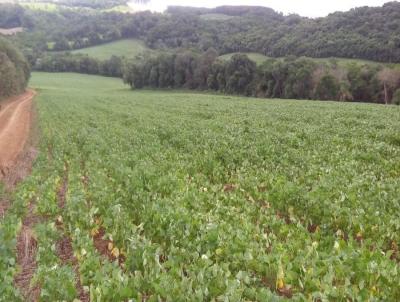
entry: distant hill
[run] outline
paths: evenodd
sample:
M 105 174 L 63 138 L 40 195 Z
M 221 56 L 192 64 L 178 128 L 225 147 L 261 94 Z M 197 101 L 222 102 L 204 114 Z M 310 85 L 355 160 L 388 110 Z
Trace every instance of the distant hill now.
M 294 15 L 285 16 L 271 9 L 262 7 L 230 6 L 218 7 L 214 9 L 203 9 L 184 7 L 170 7 L 167 12 L 173 15 L 171 23 L 176 23 L 176 19 L 181 19 L 185 16 L 198 16 L 202 19 L 206 19 L 204 25 L 200 20 L 195 27 L 203 27 L 202 32 L 197 30 L 197 36 L 192 35 L 189 39 L 197 41 L 199 46 L 206 45 L 211 45 L 223 53 L 242 52 L 255 52 L 274 57 L 280 57 L 289 55 L 315 57 L 319 58 L 328 57 L 357 58 L 388 62 L 400 62 L 400 2 L 390 2 L 380 7 L 361 7 L 345 12 L 338 12 L 323 18 L 312 19 Z M 174 32 L 168 31 L 170 34 L 163 40 L 178 39 Z M 219 18 L 206 18 L 212 14 L 218 14 Z M 236 18 L 228 18 L 224 20 L 223 16 Z
M 171 6 L 164 14 L 159 13 L 143 12 L 132 14 L 113 12 L 105 12 L 104 8 L 127 1 L 110 0 L 105 2 L 99 1 L 90 2 L 92 10 L 82 10 L 60 9 L 56 11 L 38 11 L 13 5 L 0 5 L 0 28 L 23 27 L 28 30 L 19 41 L 22 48 L 45 51 L 49 42 L 54 43 L 55 50 L 70 50 L 83 48 L 123 39 L 139 39 L 144 41 L 147 47 L 154 49 L 194 49 L 201 52 L 214 47 L 221 55 L 238 52 L 257 53 L 269 57 L 303 56 L 317 58 L 328 58 L 332 57 L 370 60 L 389 63 L 400 62 L 400 2 L 390 2 L 380 7 L 362 7 L 353 9 L 347 12 L 338 12 L 323 18 L 312 19 L 295 15 L 286 16 L 267 7 L 237 6 L 223 6 L 212 9 Z M 87 0 L 47 0 L 53 3 L 68 3 L 68 5 L 89 5 Z

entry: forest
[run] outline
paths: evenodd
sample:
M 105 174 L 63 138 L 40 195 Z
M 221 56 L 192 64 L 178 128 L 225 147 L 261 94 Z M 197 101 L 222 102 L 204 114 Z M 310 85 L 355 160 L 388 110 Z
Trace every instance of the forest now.
M 201 55 L 189 52 L 147 58 L 127 65 L 124 69 L 124 81 L 134 89 L 149 88 L 179 88 L 217 91 L 222 93 L 269 98 L 330 100 L 345 101 L 389 103 L 400 104 L 400 70 L 369 65 L 349 64 L 344 67 L 340 66 L 334 61 L 324 64 L 317 64 L 311 59 L 290 57 L 284 60 L 269 59 L 259 67 L 245 55 L 239 54 L 235 55 L 228 61 L 220 60 L 216 51 L 211 49 Z
M 104 13 L 100 11 L 72 9 L 61 9 L 57 11 L 34 11 L 14 5 L 0 5 L 0 25 L 4 27 L 23 26 L 28 29 L 28 34 L 20 36 L 20 43 L 36 51 L 44 51 L 49 49 L 49 41 L 55 50 L 76 49 L 119 39 L 123 37 L 131 37 L 143 39 L 151 48 L 195 48 L 204 51 L 213 46 L 220 54 L 235 52 L 258 52 L 272 57 L 297 56 L 320 57 L 340 57 L 366 59 L 384 62 L 400 62 L 400 2 L 390 2 L 380 7 L 363 7 L 344 12 L 335 13 L 323 18 L 310 19 L 296 15 L 285 16 L 269 8 L 249 7 L 220 7 L 213 9 L 201 9 L 170 7 L 165 14 L 145 12 L 134 14 L 126 14 L 115 12 Z M 208 17 L 213 14 L 219 14 L 227 17 L 222 19 Z
M 25 88 L 28 82 L 30 75 L 30 70 L 29 65 L 21 53 L 13 46 L 9 42 L 4 39 L 0 38 L 0 99 L 22 92 Z

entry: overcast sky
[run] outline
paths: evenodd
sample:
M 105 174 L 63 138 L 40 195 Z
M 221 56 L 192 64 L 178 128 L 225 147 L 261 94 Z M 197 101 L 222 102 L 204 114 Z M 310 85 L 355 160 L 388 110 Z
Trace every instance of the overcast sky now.
M 314 17 L 326 16 L 330 13 L 337 11 L 346 11 L 354 7 L 367 6 L 380 6 L 391 0 L 379 1 L 381 0 L 296 0 L 219 0 L 193 0 L 189 1 L 181 0 L 152 0 L 150 5 L 152 10 L 163 11 L 169 5 L 179 5 L 205 7 L 213 7 L 223 5 L 259 5 L 273 8 L 274 9 L 285 14 L 296 13 L 303 16 Z

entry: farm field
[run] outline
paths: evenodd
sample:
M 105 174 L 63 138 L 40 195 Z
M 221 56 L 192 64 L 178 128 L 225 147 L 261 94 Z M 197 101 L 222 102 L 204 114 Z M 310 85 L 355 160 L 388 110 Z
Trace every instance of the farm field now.
M 145 46 L 144 42 L 140 40 L 134 39 L 125 39 L 109 43 L 104 44 L 97 46 L 80 49 L 72 51 L 72 53 L 77 54 L 86 54 L 91 57 L 102 60 L 108 59 L 114 55 L 115 56 L 133 58 L 136 56 L 145 52 L 148 53 L 152 53 L 153 51 Z
M 36 267 L 31 287 L 40 286 L 40 301 L 70 301 L 87 296 L 93 301 L 273 301 L 290 298 L 294 301 L 396 301 L 400 299 L 400 278 L 399 265 L 400 223 L 398 217 L 400 199 L 400 108 L 369 104 L 257 99 L 173 91 L 130 91 L 120 80 L 86 75 L 33 73 L 30 86 L 39 92 L 36 98 L 41 136 L 40 152 L 31 175 L 15 191 L 12 204 L 4 220 L 0 220 L 0 290 L 5 301 L 24 300 L 11 284 L 19 269 L 14 251 L 21 220 L 32 213 L 40 217 L 32 227 L 37 243 Z M 75 262 L 60 260 L 57 246 L 59 241 L 70 242 Z

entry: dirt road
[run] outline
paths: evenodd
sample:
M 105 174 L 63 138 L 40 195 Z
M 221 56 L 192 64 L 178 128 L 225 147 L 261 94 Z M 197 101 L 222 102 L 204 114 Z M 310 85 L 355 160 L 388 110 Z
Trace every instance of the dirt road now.
M 8 170 L 14 166 L 18 157 L 24 149 L 25 144 L 28 139 L 31 125 L 32 115 L 32 100 L 35 94 L 33 90 L 29 90 L 22 95 L 13 98 L 8 102 L 3 104 L 0 110 L 0 178 L 6 174 Z

